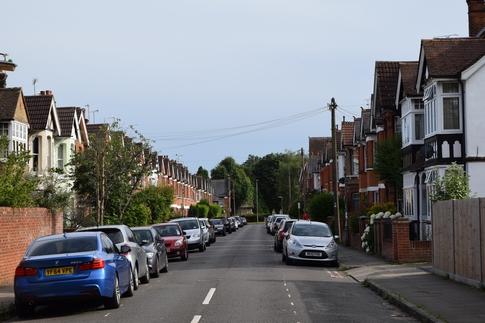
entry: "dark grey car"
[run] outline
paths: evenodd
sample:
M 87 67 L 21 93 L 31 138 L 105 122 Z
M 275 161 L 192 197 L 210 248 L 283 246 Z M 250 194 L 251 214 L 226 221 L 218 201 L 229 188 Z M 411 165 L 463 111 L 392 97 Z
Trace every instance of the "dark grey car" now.
M 165 245 L 164 240 L 153 227 L 131 227 L 132 231 L 140 242 L 148 257 L 148 262 L 150 273 L 152 277 L 159 277 L 159 272 L 168 272 L 168 260 L 167 249 Z

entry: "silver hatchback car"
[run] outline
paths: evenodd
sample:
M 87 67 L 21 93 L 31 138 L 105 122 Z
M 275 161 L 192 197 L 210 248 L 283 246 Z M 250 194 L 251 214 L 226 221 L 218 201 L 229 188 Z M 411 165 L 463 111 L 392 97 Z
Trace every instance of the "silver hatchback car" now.
M 141 283 L 149 283 L 150 279 L 150 275 L 147 255 L 140 242 L 129 227 L 125 225 L 104 225 L 102 226 L 81 228 L 75 231 L 101 231 L 105 233 L 120 250 L 122 245 L 128 245 L 132 251 L 124 255 L 131 262 L 134 284 L 134 290 L 138 289 L 139 279 Z
M 293 261 L 306 261 L 327 262 L 334 266 L 338 266 L 338 247 L 336 241 L 340 236 L 333 236 L 331 230 L 327 224 L 321 222 L 301 220 L 294 222 L 288 231 L 287 236 L 283 239 L 282 256 L 282 261 L 285 261 L 287 265 L 291 265 Z

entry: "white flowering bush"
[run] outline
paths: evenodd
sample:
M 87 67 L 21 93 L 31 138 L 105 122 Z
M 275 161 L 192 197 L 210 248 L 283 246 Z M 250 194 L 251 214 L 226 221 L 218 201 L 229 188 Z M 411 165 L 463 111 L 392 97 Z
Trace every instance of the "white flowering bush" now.
M 371 215 L 361 238 L 362 242 L 361 246 L 363 250 L 364 250 L 368 253 L 373 252 L 374 248 L 374 226 L 375 220 L 382 219 L 393 219 L 403 217 L 403 215 L 399 212 L 395 212 L 395 207 L 393 203 L 387 203 L 383 205 L 374 205 L 370 210 L 376 212 Z

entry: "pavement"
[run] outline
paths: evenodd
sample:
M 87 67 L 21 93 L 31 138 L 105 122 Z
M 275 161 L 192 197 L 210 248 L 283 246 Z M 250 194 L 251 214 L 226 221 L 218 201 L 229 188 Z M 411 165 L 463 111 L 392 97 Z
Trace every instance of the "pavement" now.
M 420 321 L 429 323 L 438 322 L 445 322 L 450 323 L 461 322 L 466 323 L 485 322 L 485 291 L 433 274 L 432 266 L 428 263 L 398 264 L 391 263 L 379 257 L 352 248 L 339 246 L 339 260 L 341 268 L 350 276 L 358 282 L 369 287 L 389 302 L 397 306 L 410 315 Z M 14 301 L 13 286 L 0 286 L 0 319 L 2 313 L 10 308 Z

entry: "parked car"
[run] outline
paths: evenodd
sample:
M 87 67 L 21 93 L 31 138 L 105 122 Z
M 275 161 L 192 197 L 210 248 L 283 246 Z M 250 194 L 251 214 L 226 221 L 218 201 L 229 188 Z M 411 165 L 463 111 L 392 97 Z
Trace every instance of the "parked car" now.
M 327 262 L 334 266 L 338 266 L 338 247 L 336 241 L 340 238 L 337 235 L 333 236 L 330 228 L 326 223 L 301 220 L 294 223 L 288 231 L 287 235 L 283 241 L 282 254 L 282 261 L 285 261 L 287 265 L 291 265 L 294 260 L 306 261 Z
M 277 214 L 279 215 L 274 215 L 271 220 L 270 227 L 270 234 L 274 235 L 275 234 L 279 224 L 281 220 L 286 219 L 290 219 L 289 215 Z
M 113 241 L 120 250 L 123 245 L 130 245 L 131 251 L 125 255 L 127 257 L 131 264 L 134 283 L 134 289 L 137 290 L 139 286 L 139 281 L 142 283 L 149 283 L 150 275 L 148 265 L 148 261 L 146 253 L 137 239 L 129 227 L 125 225 L 102 225 L 104 226 L 80 228 L 75 231 L 102 231 Z
M 159 277 L 159 272 L 168 272 L 168 260 L 167 249 L 164 243 L 164 240 L 158 233 L 155 229 L 147 226 L 143 227 L 135 227 L 131 228 L 135 236 L 141 244 L 147 255 L 150 274 L 153 277 Z
M 234 223 L 234 231 L 238 231 L 236 230 L 239 229 L 239 220 L 232 216 L 228 219 L 231 219 Z
M 244 226 L 247 225 L 247 219 L 245 217 L 241 217 L 242 221 Z
M 102 300 L 106 309 L 114 309 L 120 307 L 120 296 L 132 296 L 134 289 L 133 277 L 129 260 L 123 254 L 130 253 L 131 247 L 123 245 L 120 249 L 102 232 L 75 232 L 46 236 L 35 239 L 29 247 L 16 269 L 14 279 L 14 286 L 15 304 L 17 315 L 21 317 L 34 315 L 36 306 L 45 305 L 62 302 L 71 303 L 86 300 Z
M 274 215 L 269 215 L 266 219 L 266 227 L 267 233 L 270 233 L 270 226 L 271 220 L 273 216 Z
M 175 258 L 180 257 L 182 261 L 186 261 L 189 257 L 187 239 L 182 229 L 178 223 L 174 222 L 168 223 L 161 223 L 150 226 L 155 229 L 164 240 L 165 245 L 167 249 L 167 254 L 169 258 Z
M 189 250 L 194 249 L 198 249 L 200 253 L 206 250 L 206 246 L 202 229 L 198 220 L 198 218 L 194 217 L 189 217 L 187 218 L 180 218 L 171 220 L 170 222 L 174 222 L 179 223 L 186 236 Z
M 217 235 L 226 236 L 226 227 L 224 223 L 221 219 L 217 218 L 209 220 L 209 222 L 214 228 L 215 234 Z
M 283 244 L 283 241 L 289 228 L 290 228 L 293 223 L 297 221 L 298 220 L 290 219 L 284 219 L 282 220 L 281 220 L 276 233 L 274 236 L 274 250 L 278 252 L 281 252 Z
M 212 219 L 220 219 L 224 224 L 226 232 L 227 233 L 231 234 L 232 232 L 231 221 L 227 220 L 229 219 L 225 217 L 217 217 Z
M 238 222 L 239 226 L 240 227 L 244 227 L 244 223 L 241 217 L 239 216 L 234 216 L 234 218 L 236 218 Z
M 209 223 L 207 218 L 199 218 L 199 221 L 202 229 L 204 233 L 205 240 L 206 246 L 210 246 L 214 241 L 215 243 L 215 233 L 214 229 L 210 223 Z
M 237 228 L 236 227 L 236 220 L 234 218 L 230 217 L 228 218 L 227 219 L 230 224 L 230 231 L 229 231 L 230 233 L 235 232 Z

